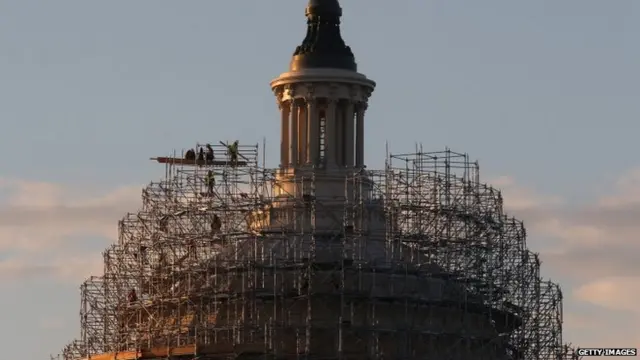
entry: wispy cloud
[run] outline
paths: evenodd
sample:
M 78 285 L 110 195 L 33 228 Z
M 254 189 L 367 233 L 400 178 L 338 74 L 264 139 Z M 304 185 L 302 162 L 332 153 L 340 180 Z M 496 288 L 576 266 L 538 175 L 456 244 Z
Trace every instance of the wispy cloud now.
M 62 185 L 13 179 L 0 179 L 0 191 L 6 195 L 0 205 L 0 254 L 11 254 L 0 258 L 0 282 L 35 277 L 53 277 L 59 280 L 67 280 L 76 281 L 102 269 L 100 252 L 85 253 L 82 246 L 76 240 L 81 237 L 87 241 L 98 239 L 113 241 L 117 238 L 117 222 L 127 211 L 135 211 L 140 205 L 141 186 L 127 186 L 100 192 L 95 189 L 68 188 Z
M 620 320 L 608 321 L 606 316 L 598 318 L 594 313 L 577 316 L 568 315 L 568 323 L 574 328 L 588 329 L 589 325 L 596 325 L 593 331 L 604 335 L 596 341 L 614 343 L 619 346 L 640 345 L 640 329 L 636 326 L 640 319 L 640 312 L 637 305 L 640 293 L 640 243 L 637 238 L 640 233 L 640 169 L 633 169 L 619 178 L 612 188 L 611 193 L 594 200 L 589 204 L 578 206 L 570 204 L 558 197 L 541 195 L 532 189 L 520 186 L 515 180 L 507 177 L 499 178 L 498 187 L 502 187 L 506 209 L 524 221 L 527 226 L 530 240 L 547 239 L 543 246 L 539 246 L 543 263 L 548 273 L 571 281 L 569 306 L 565 312 L 571 314 L 571 305 L 589 304 L 597 306 L 598 312 L 611 315 L 620 313 L 627 314 Z M 604 324 L 608 324 L 607 330 L 603 329 Z
M 502 176 L 492 179 L 490 182 L 491 185 L 502 190 L 504 200 L 510 210 L 528 210 L 537 209 L 545 207 L 555 207 L 564 204 L 564 200 L 558 196 L 550 196 L 541 194 L 532 189 L 519 185 L 513 177 L 507 176 Z
M 624 310 L 638 314 L 640 314 L 640 308 L 638 305 L 638 299 L 640 299 L 640 276 L 632 276 L 628 277 L 614 277 L 597 279 L 577 288 L 574 293 L 577 299 L 611 309 L 616 310 Z
M 25 261 L 25 259 L 14 258 L 10 258 L 5 260 L 0 261 L 0 281 L 5 280 L 11 280 L 16 278 L 23 279 L 44 276 L 50 273 L 55 269 L 50 265 L 45 265 L 35 264 Z

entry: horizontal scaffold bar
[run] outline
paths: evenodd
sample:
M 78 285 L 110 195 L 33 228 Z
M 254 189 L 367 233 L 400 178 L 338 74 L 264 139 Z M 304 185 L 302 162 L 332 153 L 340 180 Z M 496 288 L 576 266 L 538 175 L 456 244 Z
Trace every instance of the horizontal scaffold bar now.
M 247 161 L 238 161 L 234 162 L 229 160 L 194 160 L 181 158 L 167 157 L 158 157 L 149 159 L 155 161 L 162 164 L 170 164 L 192 166 L 216 166 L 220 167 L 227 166 L 247 166 Z

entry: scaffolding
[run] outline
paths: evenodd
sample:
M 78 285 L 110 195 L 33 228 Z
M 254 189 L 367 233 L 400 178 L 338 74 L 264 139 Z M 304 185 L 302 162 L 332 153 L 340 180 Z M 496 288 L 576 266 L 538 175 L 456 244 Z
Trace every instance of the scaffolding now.
M 239 146 L 237 160 L 229 161 L 225 142 L 215 146 L 216 161 L 184 160 L 184 153 L 154 159 L 166 166 L 164 179 L 143 188 L 141 211 L 127 214 L 119 223 L 119 241 L 104 251 L 104 275 L 91 277 L 81 285 L 81 334 L 54 359 L 237 359 L 426 359 L 577 359 L 571 346 L 562 343 L 562 294 L 559 285 L 541 278 L 539 256 L 527 250 L 525 230 L 521 222 L 503 213 L 501 193 L 480 181 L 479 166 L 466 155 L 449 151 L 388 155 L 384 170 L 306 171 L 290 176 L 287 169 L 266 169 L 257 146 Z M 344 184 L 344 196 L 336 197 L 323 187 L 325 183 Z

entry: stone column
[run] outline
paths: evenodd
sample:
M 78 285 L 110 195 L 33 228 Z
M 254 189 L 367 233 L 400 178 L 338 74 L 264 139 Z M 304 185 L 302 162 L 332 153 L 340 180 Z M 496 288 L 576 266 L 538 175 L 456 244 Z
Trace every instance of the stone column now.
M 290 110 L 290 106 L 289 102 L 280 102 L 281 118 L 281 166 L 286 167 L 289 163 L 289 126 Z
M 367 108 L 367 103 L 361 103 L 358 107 L 357 116 L 357 120 L 356 124 L 357 128 L 356 133 L 356 167 L 360 167 L 360 168 L 364 166 L 364 122 L 365 112 Z
M 306 102 L 307 108 L 306 114 L 308 119 L 307 134 L 307 163 L 311 165 L 316 165 L 319 158 L 319 147 L 320 131 L 318 113 L 316 104 L 316 100 L 313 98 L 308 98 Z
M 354 134 L 355 130 L 354 128 L 355 124 L 354 119 L 354 103 L 350 100 L 345 106 L 344 113 L 345 119 L 344 148 L 345 153 L 344 155 L 345 161 L 344 166 L 349 167 L 354 167 L 354 154 L 355 138 Z
M 327 108 L 325 114 L 325 158 L 326 168 L 335 167 L 338 163 L 338 153 L 339 139 L 337 139 L 337 125 L 339 122 L 339 115 L 337 111 L 338 99 L 328 99 Z
M 299 129 L 298 134 L 299 148 L 298 153 L 299 163 L 302 164 L 308 163 L 307 157 L 308 157 L 307 151 L 308 145 L 308 124 L 307 109 L 306 104 L 302 104 L 299 107 L 298 122 L 299 120 Z
M 292 100 L 290 122 L 291 120 L 290 139 L 290 161 L 293 167 L 296 167 L 298 164 L 298 119 L 298 109 L 299 105 L 297 104 L 295 100 Z
M 332 146 L 335 152 L 335 164 L 338 166 L 343 166 L 344 152 L 344 146 L 343 148 L 344 140 L 344 113 L 339 113 L 334 116 L 333 129 L 333 133 Z

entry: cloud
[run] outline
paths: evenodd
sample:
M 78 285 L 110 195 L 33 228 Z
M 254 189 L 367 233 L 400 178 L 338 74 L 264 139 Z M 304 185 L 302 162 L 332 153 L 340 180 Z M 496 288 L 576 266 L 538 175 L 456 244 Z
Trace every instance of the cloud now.
M 588 315 L 570 312 L 566 312 L 563 317 L 564 325 L 563 323 L 565 329 L 593 329 L 597 327 L 598 322 L 594 320 L 592 316 L 588 316 Z
M 636 254 L 640 253 L 640 243 L 637 238 L 640 231 L 640 170 L 634 169 L 617 180 L 612 193 L 595 200 L 589 204 L 578 206 L 569 204 L 556 197 L 543 196 L 530 189 L 519 187 L 515 181 L 502 182 L 505 206 L 506 210 L 523 220 L 533 239 L 539 238 L 550 239 L 550 245 L 540 250 L 543 254 L 542 260 L 560 273 L 564 273 L 577 279 L 588 279 L 596 277 L 612 277 L 640 274 L 640 264 Z
M 618 310 L 624 310 L 640 314 L 640 309 L 638 301 L 640 298 L 640 276 L 634 276 L 632 277 L 619 277 L 600 279 L 593 281 L 581 286 L 574 291 L 574 295 L 580 300 L 601 306 L 609 309 Z
M 46 254 L 20 253 L 4 261 L 0 261 L 0 282 L 8 283 L 14 281 L 20 281 L 32 279 L 51 279 L 76 284 L 80 283 L 91 275 L 99 275 L 103 273 L 103 259 L 100 251 L 82 252 L 74 251 L 68 247 L 52 252 L 47 252 Z M 104 245 L 106 248 L 106 241 Z
M 56 184 L 12 179 L 0 179 L 0 210 L 0 281 L 38 277 L 51 277 L 61 280 L 78 281 L 92 273 L 101 271 L 101 255 L 99 250 L 87 252 L 87 242 L 91 241 L 95 245 L 103 246 L 117 239 L 117 222 L 127 212 L 137 210 L 141 204 L 141 186 L 126 186 L 104 191 L 96 191 L 95 189 L 71 188 Z
M 570 338 L 584 346 L 638 346 L 640 342 L 640 330 L 637 325 L 640 320 L 640 308 L 637 303 L 640 298 L 640 242 L 637 237 L 640 232 L 640 169 L 632 169 L 617 180 L 611 188 L 611 192 L 588 203 L 579 205 L 566 202 L 560 197 L 543 195 L 530 188 L 519 185 L 512 177 L 501 177 L 491 183 L 502 190 L 506 211 L 523 220 L 528 231 L 528 242 L 534 244 L 541 253 L 543 272 L 564 280 L 565 300 L 565 326 Z
M 6 282 L 17 279 L 25 279 L 46 277 L 64 281 L 80 282 L 90 275 L 102 273 L 102 258 L 101 251 L 110 243 L 117 241 L 118 231 L 118 222 L 126 213 L 137 211 L 141 206 L 142 186 L 123 186 L 106 190 L 92 188 L 70 187 L 57 184 L 16 179 L 0 178 L 0 281 Z
M 0 262 L 0 280 L 9 280 L 15 278 L 27 279 L 29 278 L 38 277 L 49 274 L 53 270 L 53 267 L 49 265 L 44 265 L 32 264 L 14 258 L 6 260 Z
M 550 206 L 554 207 L 563 204 L 564 202 L 562 198 L 557 196 L 551 196 L 541 195 L 532 189 L 518 185 L 513 177 L 506 176 L 501 176 L 490 181 L 490 184 L 495 187 L 501 189 L 504 201 L 508 209 L 513 210 L 532 210 Z

